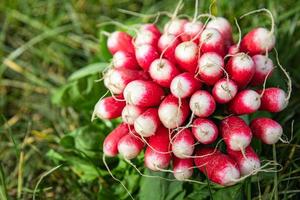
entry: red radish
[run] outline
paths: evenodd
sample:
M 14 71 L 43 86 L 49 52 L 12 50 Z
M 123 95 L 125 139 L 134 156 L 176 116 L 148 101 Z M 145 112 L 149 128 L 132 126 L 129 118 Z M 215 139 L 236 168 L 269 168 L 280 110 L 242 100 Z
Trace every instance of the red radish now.
M 128 135 L 123 136 L 118 143 L 118 150 L 121 155 L 126 159 L 132 159 L 136 157 L 142 150 L 144 146 L 144 144 L 140 137 L 139 139 L 138 136 L 135 136 L 131 134 L 126 134 Z
M 225 56 L 225 42 L 221 34 L 218 30 L 210 28 L 206 28 L 201 34 L 199 43 L 200 49 L 202 53 L 213 52 L 217 53 L 222 56 Z
M 146 44 L 150 45 L 156 48 L 157 46 L 158 40 L 160 36 L 161 35 L 156 35 L 156 34 L 148 30 L 142 30 L 138 32 L 134 42 L 135 46 L 138 46 Z
M 196 150 L 194 160 L 195 166 L 203 173 L 205 173 L 207 165 L 208 165 L 209 161 L 211 161 L 212 158 L 217 155 L 221 155 L 222 154 L 218 149 L 214 149 L 210 147 L 203 147 L 201 148 Z
M 133 69 L 139 69 L 139 67 L 134 54 L 129 52 L 123 51 L 117 51 L 113 56 L 113 66 L 116 68 Z
M 188 22 L 184 24 L 183 30 L 183 34 L 181 36 L 181 40 L 184 41 L 188 41 L 192 40 L 198 44 L 200 35 L 203 30 L 203 23 L 198 21 L 194 21 L 196 22 Z
M 163 99 L 164 92 L 162 88 L 158 85 L 155 83 L 151 81 L 136 80 L 131 82 L 125 87 L 124 92 L 124 97 L 127 103 L 133 105 L 144 107 L 156 106 L 160 104 L 162 97 Z
M 148 79 L 148 75 L 145 72 L 138 70 L 120 69 L 113 68 L 115 69 L 111 69 L 105 74 L 104 81 L 105 86 L 113 93 L 116 94 L 121 94 L 128 83 L 134 80 L 139 79 Z
M 175 57 L 176 61 L 181 68 L 182 70 L 190 72 L 194 74 L 197 66 L 198 52 L 198 48 L 197 44 L 191 41 L 186 41 L 188 42 L 183 42 L 178 45 L 175 50 Z
M 126 104 L 124 103 L 126 102 L 121 100 L 122 97 L 124 96 L 119 96 L 115 99 L 112 97 L 107 97 L 99 100 L 96 104 L 94 108 L 94 113 L 92 113 L 101 119 L 113 119 L 121 116 L 122 111 Z M 117 100 L 117 99 L 119 99 L 120 98 L 120 100 Z
M 172 143 L 172 151 L 176 157 L 181 158 L 187 158 L 187 157 L 192 155 L 194 151 L 194 138 L 190 130 L 188 129 L 182 129 L 175 133 Z
M 256 55 L 252 57 L 252 58 L 255 64 L 255 72 L 253 77 L 251 81 L 251 85 L 253 86 L 262 85 L 264 82 L 267 76 L 271 76 L 273 69 L 274 68 L 273 63 L 271 59 L 263 55 Z
M 118 51 L 124 51 L 134 53 L 134 47 L 132 43 L 132 37 L 128 34 L 124 32 L 116 31 L 117 32 L 113 32 L 109 37 L 107 41 L 107 45 L 109 50 L 111 54 L 114 54 Z
M 112 131 L 112 132 L 107 135 L 103 143 L 103 151 L 106 156 L 108 156 L 112 157 L 117 155 L 118 153 L 118 143 L 122 137 L 129 133 L 128 125 L 124 123 L 122 123 L 117 127 Z
M 237 85 L 241 88 L 245 87 L 251 80 L 255 72 L 255 65 L 251 57 L 243 53 L 239 54 L 236 54 L 230 58 L 226 66 L 226 69 L 231 79 L 235 81 Z
M 149 69 L 149 73 L 154 82 L 155 82 L 164 87 L 168 87 L 169 89 L 172 79 L 179 74 L 179 71 L 173 63 L 166 59 L 155 59 L 151 64 Z
M 271 112 L 279 112 L 286 108 L 288 101 L 286 98 L 286 93 L 282 89 L 273 87 L 271 88 L 266 88 L 261 98 L 261 105 L 260 110 L 263 110 Z M 258 91 L 261 95 L 262 91 L 263 90 L 259 90 L 261 91 Z
M 230 103 L 229 106 L 229 110 L 233 113 L 238 115 L 249 114 L 253 113 L 259 109 L 261 104 L 261 99 L 259 94 L 253 90 L 249 89 L 247 89 L 238 93 Z
M 197 151 L 196 154 L 198 156 L 206 156 L 203 158 L 195 158 L 194 160 L 195 164 L 202 172 L 206 174 L 209 179 L 214 182 L 221 185 L 228 186 L 235 184 L 240 177 L 240 173 L 236 162 L 228 156 L 219 152 L 217 152 L 213 153 L 213 149 L 209 149 L 209 150 L 205 152 Z M 204 166 L 205 167 L 201 167 L 199 166 Z
M 155 134 L 149 138 L 149 145 L 146 149 L 144 158 L 145 166 L 150 169 L 154 171 L 159 171 L 160 169 L 167 168 L 170 162 L 171 158 L 169 143 L 169 134 L 167 129 L 163 127 L 160 127 Z
M 182 98 L 181 103 L 179 106 L 179 101 L 177 98 L 170 94 L 162 101 L 159 107 L 158 112 L 158 113 L 160 120 L 165 127 L 169 129 L 178 127 L 179 126 L 183 124 L 187 118 L 190 112 L 187 100 L 183 99 Z
M 215 101 L 221 104 L 227 103 L 233 99 L 237 93 L 238 91 L 238 87 L 235 82 L 229 79 L 223 78 L 216 82 L 213 88 L 212 92 L 213 98 L 214 96 Z
M 231 55 L 232 55 L 236 54 L 240 52 L 239 47 L 235 44 L 233 45 L 231 45 L 228 50 L 228 54 Z
M 125 124 L 133 125 L 135 120 L 137 120 L 135 119 L 139 117 L 138 116 L 142 114 L 145 110 L 145 108 L 132 105 L 126 105 L 123 110 L 122 113 L 122 118 L 123 122 L 127 123 Z
M 193 159 L 191 158 L 182 159 L 174 157 L 173 160 L 173 170 L 174 176 L 177 180 L 182 181 L 189 179 L 192 176 L 193 172 Z
M 208 52 L 206 53 L 205 53 L 199 58 L 198 63 L 198 70 L 199 76 L 202 81 L 208 85 L 213 85 L 223 76 L 223 72 L 222 68 L 224 67 L 224 62 L 222 57 L 218 54 L 214 52 Z
M 155 59 L 159 58 L 159 55 L 155 47 L 151 45 L 147 44 L 146 44 L 135 47 L 135 51 L 136 59 L 141 68 L 143 68 L 147 72 L 151 64 Z
M 145 111 L 145 112 L 138 116 L 134 122 L 134 128 L 137 133 L 143 137 L 148 137 L 154 135 L 161 123 L 158 116 L 158 109 L 154 108 L 150 108 Z
M 214 98 L 208 92 L 203 90 L 198 90 L 200 91 L 195 92 L 192 96 L 189 103 L 190 108 L 195 115 L 199 117 L 207 117 L 209 116 L 215 111 L 216 105 Z
M 175 97 L 180 98 L 185 98 L 190 96 L 197 90 L 201 88 L 201 82 L 194 78 L 194 75 L 188 72 L 184 72 L 184 73 L 177 75 L 172 81 L 170 87 L 171 92 Z
M 192 132 L 195 137 L 200 143 L 205 144 L 210 144 L 214 142 L 217 139 L 218 135 L 218 129 L 214 122 L 208 119 L 200 118 L 198 118 L 194 120 L 192 127 Z
M 158 42 L 158 48 L 161 54 L 162 53 L 163 53 L 163 57 L 168 59 L 171 62 L 175 64 L 176 63 L 175 54 L 175 50 L 177 46 L 180 42 L 180 41 L 175 35 L 164 33 L 166 34 L 161 35 Z
M 172 20 L 165 24 L 164 29 L 164 33 L 172 34 L 176 36 L 178 36 L 183 33 L 183 31 L 185 23 L 187 23 L 187 20 L 183 19 L 176 19 Z
M 235 151 L 228 149 L 227 152 L 231 158 L 232 158 L 236 161 L 239 166 L 239 168 L 242 176 L 243 175 L 247 175 L 251 174 L 260 168 L 260 161 L 258 156 L 252 148 L 253 147 L 249 146 L 245 149 L 244 156 L 243 153 L 240 151 Z
M 265 28 L 258 27 L 247 33 L 243 38 L 241 42 L 241 50 L 246 53 L 249 53 L 249 55 L 263 54 L 267 52 L 265 51 L 271 51 L 275 45 L 275 35 Z
M 231 25 L 228 20 L 222 17 L 217 17 L 208 22 L 206 28 L 213 28 L 218 30 L 221 34 L 224 39 L 228 41 L 228 44 L 231 44 L 232 40 L 232 29 Z
M 150 31 L 158 37 L 160 37 L 161 34 L 159 29 L 158 28 L 155 24 L 143 24 L 140 28 L 141 31 L 148 30 L 146 31 Z
M 252 138 L 252 134 L 251 130 L 247 124 L 240 118 L 235 116 L 231 116 L 222 120 L 220 127 L 221 134 L 228 148 L 235 151 L 240 151 L 245 149 L 250 143 Z
M 283 130 L 280 124 L 277 122 L 269 118 L 258 118 L 251 121 L 250 127 L 255 137 L 256 137 L 266 144 L 275 144 L 279 140 L 283 133 Z

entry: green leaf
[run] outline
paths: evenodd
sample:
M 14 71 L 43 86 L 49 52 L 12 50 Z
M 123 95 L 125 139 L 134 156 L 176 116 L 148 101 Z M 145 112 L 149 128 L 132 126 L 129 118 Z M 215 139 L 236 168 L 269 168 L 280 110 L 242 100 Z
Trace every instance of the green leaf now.
M 102 71 L 107 67 L 108 63 L 95 63 L 90 65 L 89 65 L 78 70 L 74 72 L 74 73 L 70 75 L 69 80 L 69 81 L 73 81 L 84 77 L 90 75 L 98 73 Z
M 236 200 L 241 200 L 243 199 L 242 190 L 242 184 L 238 184 L 230 187 L 227 187 L 217 190 L 214 192 L 213 193 L 213 199 L 216 200 L 223 200 L 225 196 L 227 198 L 225 199 Z
M 71 136 L 67 135 L 63 137 L 60 141 L 60 145 L 64 147 L 65 148 L 69 149 L 70 148 L 74 148 L 75 144 L 74 138 Z
M 8 196 L 6 186 L 5 176 L 4 171 L 2 165 L 2 163 L 0 163 L 0 199 L 3 200 L 8 200 Z

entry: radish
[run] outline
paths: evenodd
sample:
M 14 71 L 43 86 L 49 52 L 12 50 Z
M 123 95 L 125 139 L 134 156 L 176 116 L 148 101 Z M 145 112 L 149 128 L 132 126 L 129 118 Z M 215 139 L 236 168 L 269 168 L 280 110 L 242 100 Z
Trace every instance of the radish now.
M 271 88 L 266 88 L 261 98 L 261 105 L 260 110 L 263 110 L 271 112 L 279 112 L 286 108 L 288 101 L 286 98 L 287 95 L 286 94 L 282 89 L 273 87 Z M 260 90 L 259 93 L 262 93 L 262 90 Z
M 223 78 L 216 82 L 214 86 L 213 87 L 212 94 L 216 102 L 220 103 L 221 104 L 227 103 L 233 99 L 237 93 L 238 91 L 238 87 L 235 82 L 229 79 Z
M 133 125 L 134 123 L 134 122 L 138 116 L 142 114 L 145 110 L 145 108 L 132 105 L 126 105 L 122 111 L 122 118 L 123 122 L 127 123 L 125 124 Z
M 182 41 L 188 41 L 192 40 L 196 43 L 198 44 L 199 42 L 199 38 L 201 33 L 203 29 L 203 23 L 198 21 L 193 21 L 195 22 L 188 22 L 184 24 L 183 28 L 183 32 L 181 36 L 180 37 Z
M 179 100 L 174 96 L 170 94 L 162 101 L 159 107 L 158 112 L 158 113 L 160 120 L 165 127 L 169 129 L 175 128 L 183 124 L 187 118 L 190 112 L 187 100 L 183 99 L 181 100 L 181 104 L 179 104 Z
M 147 30 L 142 30 L 138 32 L 134 42 L 135 46 L 138 46 L 147 44 L 152 46 L 156 48 L 157 48 L 158 38 L 159 40 L 160 35 L 157 35 L 151 31 Z
M 269 58 L 263 55 L 256 55 L 251 58 L 253 59 L 255 66 L 255 72 L 253 77 L 251 81 L 251 85 L 253 86 L 262 85 L 264 82 L 267 76 L 271 76 L 274 66 L 272 60 Z
M 232 29 L 231 25 L 228 20 L 222 17 L 217 17 L 208 22 L 206 28 L 209 29 L 213 28 L 219 31 L 226 42 L 229 46 L 231 44 L 233 40 L 232 35 Z
M 160 104 L 162 97 L 163 99 L 164 92 L 162 88 L 154 82 L 150 81 L 138 80 L 136 80 L 131 82 L 125 87 L 124 92 L 124 97 L 127 103 L 133 105 L 144 107 L 156 106 Z
M 275 37 L 273 33 L 272 33 L 268 30 L 265 28 L 260 27 L 256 28 L 251 31 L 244 36 L 241 42 L 241 50 L 246 53 L 249 53 L 249 55 L 263 54 L 267 52 L 265 51 L 270 51 L 274 48 L 275 44 Z
M 243 53 L 239 53 L 241 54 L 236 54 L 230 58 L 226 66 L 226 69 L 231 79 L 235 81 L 239 88 L 242 88 L 246 86 L 251 80 L 255 72 L 255 65 L 251 57 Z
M 261 117 L 263 118 L 258 118 L 251 121 L 250 127 L 255 137 L 256 137 L 266 144 L 275 144 L 279 140 L 283 133 L 283 130 L 280 124 L 277 122 L 269 118 L 265 118 Z
M 177 75 L 172 81 L 170 87 L 171 93 L 176 97 L 182 99 L 180 98 L 185 98 L 190 96 L 197 90 L 201 88 L 201 82 L 194 78 L 194 75 L 188 72 L 184 72 L 184 73 Z
M 235 116 L 231 116 L 222 120 L 221 123 L 220 128 L 221 134 L 228 148 L 235 151 L 240 151 L 245 149 L 250 143 L 252 138 L 252 134 L 251 130 L 247 124 L 240 118 Z
M 139 69 L 139 67 L 134 54 L 124 51 L 117 51 L 113 56 L 113 66 L 116 68 L 133 69 Z
M 259 94 L 255 91 L 250 89 L 246 89 L 238 93 L 230 103 L 229 106 L 229 110 L 233 113 L 238 115 L 249 114 L 253 113 L 259 109 L 261 104 L 261 99 Z
M 201 34 L 199 43 L 200 49 L 202 53 L 213 52 L 217 53 L 222 56 L 225 56 L 226 52 L 224 51 L 226 50 L 225 46 L 225 42 L 221 34 L 218 30 L 210 28 L 206 28 Z
M 107 46 L 111 54 L 115 54 L 118 51 L 123 51 L 127 52 L 134 53 L 134 48 L 132 42 L 132 37 L 128 34 L 124 32 L 116 31 L 117 32 L 113 32 L 109 37 L 107 41 Z
M 159 119 L 158 113 L 158 109 L 156 108 L 150 108 L 138 116 L 134 122 L 134 128 L 137 133 L 143 137 L 148 137 L 154 135 L 161 123 Z
M 228 50 L 228 54 L 231 55 L 232 55 L 236 54 L 240 52 L 239 47 L 235 44 L 233 45 L 231 45 Z
M 203 90 L 199 90 L 192 95 L 189 104 L 190 108 L 195 115 L 199 117 L 207 117 L 209 116 L 215 111 L 216 105 L 214 98 L 208 92 Z
M 195 137 L 200 143 L 205 144 L 210 144 L 214 142 L 217 139 L 218 135 L 218 129 L 214 122 L 208 119 L 200 118 L 198 118 L 194 120 L 192 127 L 192 132 Z
M 138 155 L 142 150 L 144 146 L 144 144 L 142 140 L 136 136 L 130 134 L 126 134 L 128 135 L 123 136 L 118 143 L 118 150 L 121 155 L 126 159 L 132 159 L 138 156 Z
M 135 51 L 136 59 L 140 67 L 144 69 L 145 71 L 149 71 L 148 70 L 151 64 L 155 59 L 159 58 L 159 55 L 155 47 L 151 45 L 147 44 L 146 44 L 135 47 Z
M 158 48 L 161 54 L 162 53 L 163 53 L 163 57 L 168 59 L 171 62 L 175 64 L 176 63 L 175 54 L 175 50 L 177 46 L 180 42 L 180 40 L 175 35 L 164 33 L 166 34 L 161 35 L 158 42 Z
M 241 175 L 245 176 L 253 173 L 260 168 L 260 161 L 258 156 L 252 148 L 251 146 L 248 146 L 245 150 L 244 156 L 243 153 L 240 151 L 235 151 L 228 149 L 227 152 L 231 158 L 232 158 L 236 161 L 239 166 L 239 167 L 241 174 Z
M 198 48 L 197 44 L 191 41 L 186 41 L 188 42 L 183 42 L 178 45 L 175 50 L 175 57 L 176 61 L 182 70 L 190 72 L 194 74 L 197 66 L 198 54 Z
M 140 28 L 141 31 L 148 30 L 146 31 L 150 31 L 158 37 L 160 37 L 161 33 L 157 26 L 154 24 L 150 24 L 150 23 L 148 24 L 143 24 Z
M 218 54 L 214 52 L 207 52 L 209 53 L 205 53 L 199 58 L 198 63 L 198 70 L 199 76 L 202 81 L 208 85 L 213 85 L 223 76 L 223 72 L 222 68 L 224 67 L 224 62 L 222 57 Z
M 186 158 L 192 155 L 194 151 L 194 139 L 193 135 L 189 129 L 182 129 L 175 133 L 172 144 L 172 151 L 176 157 L 181 158 Z
M 176 19 L 172 20 L 165 24 L 164 29 L 164 33 L 172 34 L 176 36 L 178 36 L 183 33 L 183 31 L 185 23 L 187 23 L 187 20 L 183 19 Z
M 103 143 L 103 151 L 106 156 L 112 157 L 117 155 L 118 153 L 118 143 L 122 137 L 128 134 L 129 132 L 128 125 L 124 123 L 122 123 L 117 127 L 112 131 L 112 132 L 107 135 Z
M 189 179 L 192 176 L 193 172 L 193 159 L 191 158 L 182 159 L 175 157 L 173 159 L 173 170 L 174 176 L 177 180 L 182 181 Z
M 218 184 L 225 186 L 229 186 L 235 184 L 240 177 L 240 173 L 236 162 L 228 156 L 220 152 L 219 151 L 214 153 L 214 149 L 207 149 L 209 150 L 203 149 L 206 151 L 200 150 L 196 152 L 196 156 L 205 156 L 203 157 L 196 157 L 194 160 L 195 164 L 199 169 L 201 171 L 212 181 Z
M 149 73 L 154 82 L 155 82 L 164 87 L 168 87 L 169 89 L 172 79 L 179 74 L 179 71 L 174 64 L 166 59 L 155 59 L 151 64 L 149 69 Z
M 112 93 L 117 94 L 121 94 L 128 83 L 134 80 L 139 79 L 148 79 L 148 75 L 145 72 L 137 70 L 132 70 L 120 68 L 119 69 L 113 68 L 115 69 L 111 69 L 105 74 L 104 79 L 104 83 L 105 85 Z
M 93 115 L 95 115 L 101 119 L 113 119 L 121 116 L 122 111 L 126 104 L 125 105 L 125 101 L 120 100 L 120 101 L 117 100 L 112 97 L 105 97 L 107 98 L 100 99 L 96 104 L 94 108 L 94 112 Z M 122 94 L 118 97 L 116 98 L 120 99 L 123 98 Z
M 218 149 L 214 149 L 210 147 L 203 147 L 199 149 L 198 148 L 195 152 L 194 161 L 196 167 L 203 173 L 205 173 L 206 169 L 206 167 L 211 159 L 213 157 L 217 155 L 221 155 L 221 153 Z
M 155 134 L 149 138 L 149 145 L 146 149 L 144 157 L 145 166 L 150 169 L 154 171 L 159 171 L 160 169 L 167 168 L 169 164 L 171 159 L 171 155 L 169 151 L 170 150 L 169 145 L 169 134 L 167 129 L 163 127 L 160 127 Z

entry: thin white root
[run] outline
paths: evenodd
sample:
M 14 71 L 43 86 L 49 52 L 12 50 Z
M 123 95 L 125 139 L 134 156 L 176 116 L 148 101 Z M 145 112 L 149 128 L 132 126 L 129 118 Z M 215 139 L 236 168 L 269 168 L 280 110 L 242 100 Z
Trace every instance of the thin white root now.
M 241 40 L 242 35 L 240 27 L 236 18 L 235 19 L 235 23 L 238 29 L 239 36 L 238 39 L 237 47 L 239 50 L 240 46 Z

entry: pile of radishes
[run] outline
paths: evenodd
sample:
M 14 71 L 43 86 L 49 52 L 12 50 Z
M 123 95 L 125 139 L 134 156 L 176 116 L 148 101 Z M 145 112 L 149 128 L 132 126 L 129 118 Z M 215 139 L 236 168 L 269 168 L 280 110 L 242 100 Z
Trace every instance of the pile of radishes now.
M 189 21 L 185 19 L 173 18 L 161 30 L 154 24 L 144 24 L 136 31 L 136 35 L 132 36 L 125 32 L 114 32 L 110 34 L 107 43 L 108 48 L 113 56 L 111 68 L 107 70 L 103 78 L 105 86 L 113 95 L 99 100 L 94 109 L 94 115 L 102 119 L 108 120 L 121 117 L 123 122 L 106 137 L 103 146 L 105 156 L 113 157 L 119 154 L 127 160 L 135 158 L 145 149 L 144 156 L 144 162 L 146 167 L 154 171 L 168 169 L 172 170 L 176 179 L 184 181 L 190 179 L 196 167 L 212 181 L 222 185 L 232 185 L 243 177 L 256 173 L 260 170 L 260 159 L 250 144 L 254 136 L 264 144 L 274 144 L 281 139 L 283 132 L 281 125 L 272 119 L 268 118 L 255 118 L 249 125 L 238 115 L 248 115 L 259 111 L 280 112 L 288 105 L 288 96 L 284 90 L 276 87 L 264 88 L 267 78 L 271 76 L 274 66 L 268 55 L 275 45 L 275 35 L 266 28 L 258 27 L 251 30 L 237 43 L 233 43 L 232 27 L 228 20 L 222 17 L 212 17 L 206 24 L 196 20 Z M 226 144 L 227 152 L 221 152 L 215 145 L 222 141 Z

